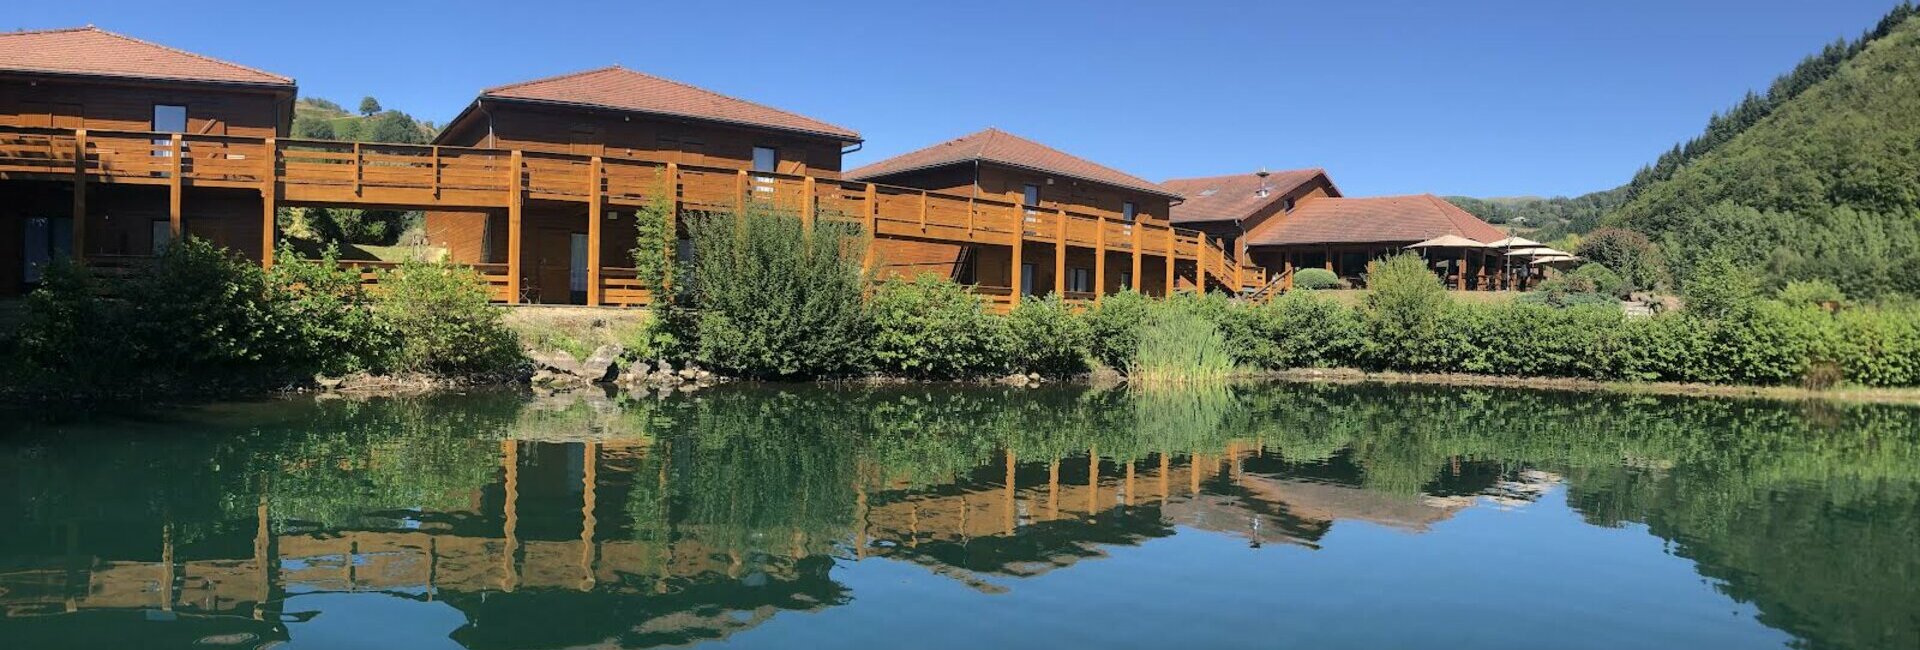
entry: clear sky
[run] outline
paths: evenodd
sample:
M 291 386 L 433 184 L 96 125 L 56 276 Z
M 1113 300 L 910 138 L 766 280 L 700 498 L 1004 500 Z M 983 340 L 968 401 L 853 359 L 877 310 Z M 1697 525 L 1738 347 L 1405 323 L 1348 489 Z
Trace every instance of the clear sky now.
M 868 2 L 473 0 L 461 2 L 88 1 L 9 2 L 0 29 L 94 25 L 297 78 L 302 96 L 325 97 L 350 106 L 364 95 L 436 123 L 452 118 L 483 87 L 615 63 L 808 115 L 860 131 L 868 144 L 847 161 L 853 167 L 992 125 L 1152 180 L 1296 167 L 1324 167 L 1349 196 L 1425 192 L 1487 196 L 1575 194 L 1616 186 L 1668 147 L 1699 132 L 1705 121 L 1837 37 L 1855 38 L 1898 0 L 1571 0 L 1245 2 L 1182 1 L 1008 2 L 963 0 Z

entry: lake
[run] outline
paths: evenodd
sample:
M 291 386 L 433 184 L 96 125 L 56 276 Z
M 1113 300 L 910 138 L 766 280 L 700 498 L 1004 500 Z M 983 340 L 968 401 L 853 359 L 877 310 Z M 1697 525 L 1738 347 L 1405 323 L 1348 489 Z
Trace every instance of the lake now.
M 944 386 L 861 388 L 732 386 L 675 397 L 483 394 L 368 400 L 287 400 L 174 409 L 137 415 L 11 416 L 0 428 L 0 648 L 264 648 L 1029 647 L 1920 648 L 1920 410 L 1905 407 L 1406 386 L 1282 384 L 1147 393 L 1067 387 L 1026 390 Z

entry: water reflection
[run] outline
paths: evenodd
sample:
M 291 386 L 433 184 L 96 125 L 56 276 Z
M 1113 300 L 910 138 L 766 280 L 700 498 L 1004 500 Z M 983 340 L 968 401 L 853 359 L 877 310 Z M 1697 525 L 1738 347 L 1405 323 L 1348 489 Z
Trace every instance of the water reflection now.
M 134 418 L 15 426 L 0 454 L 0 472 L 11 484 L 0 513 L 0 637 L 25 647 L 87 647 L 302 644 L 533 648 L 682 645 L 758 629 L 787 612 L 828 611 L 854 602 L 847 572 L 871 561 L 908 563 L 989 599 L 1051 574 L 1092 570 L 1117 551 L 1187 534 L 1228 537 L 1259 551 L 1335 549 L 1334 531 L 1354 525 L 1427 535 L 1475 508 L 1524 508 L 1565 485 L 1565 503 L 1592 527 L 1645 526 L 1731 602 L 1751 604 L 1758 622 L 1812 647 L 1861 648 L 1919 646 L 1920 415 L 1908 409 L 1426 388 L 1277 386 L 1198 392 L 738 388 L 664 400 L 591 398 L 533 401 L 507 396 L 240 405 Z M 1207 582 L 1171 585 L 1166 597 L 1209 600 Z M 385 629 L 342 627 L 341 621 L 384 621 Z

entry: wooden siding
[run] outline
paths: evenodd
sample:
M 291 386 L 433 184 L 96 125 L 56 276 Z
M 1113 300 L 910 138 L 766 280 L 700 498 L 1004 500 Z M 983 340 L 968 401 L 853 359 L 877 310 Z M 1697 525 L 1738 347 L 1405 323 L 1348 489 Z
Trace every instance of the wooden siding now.
M 556 107 L 483 99 L 483 108 L 467 113 L 468 117 L 448 127 L 439 142 L 450 145 L 614 157 L 698 166 L 751 170 L 753 148 L 760 145 L 778 149 L 778 173 L 838 178 L 841 171 L 841 144 L 835 139 L 813 137 L 777 130 L 591 108 Z
M 16 75 L 0 75 L 0 126 L 137 131 L 151 131 L 154 105 L 179 105 L 187 107 L 187 133 L 201 135 L 229 135 L 253 137 L 268 137 L 282 134 L 280 127 L 284 103 L 291 100 L 291 92 L 280 93 L 259 89 L 237 89 L 189 83 L 122 83 L 103 81 L 84 82 L 60 77 Z

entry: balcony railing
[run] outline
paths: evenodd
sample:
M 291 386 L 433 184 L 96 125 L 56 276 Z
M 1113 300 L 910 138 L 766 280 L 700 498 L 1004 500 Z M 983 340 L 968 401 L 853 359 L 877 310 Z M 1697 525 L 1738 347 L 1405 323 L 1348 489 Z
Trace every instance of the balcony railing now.
M 1045 246 L 1054 244 L 1169 258 L 1193 269 L 1192 280 L 1240 293 L 1267 285 L 1265 269 L 1238 262 L 1202 234 L 1155 221 L 1130 222 L 1070 208 L 1024 206 L 1011 201 L 828 178 L 578 155 L 445 146 L 357 143 L 296 139 L 0 126 L 0 178 L 71 178 L 110 183 L 255 187 L 286 203 L 378 206 L 409 209 L 512 208 L 529 199 L 599 203 L 603 205 L 638 207 L 658 201 L 670 202 L 676 213 L 737 210 L 753 200 L 797 211 L 805 218 L 861 221 L 878 239 L 912 239 L 1004 245 Z M 620 268 L 602 268 L 602 293 L 644 300 Z

